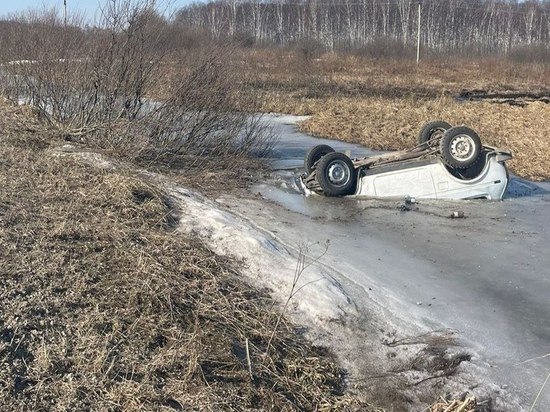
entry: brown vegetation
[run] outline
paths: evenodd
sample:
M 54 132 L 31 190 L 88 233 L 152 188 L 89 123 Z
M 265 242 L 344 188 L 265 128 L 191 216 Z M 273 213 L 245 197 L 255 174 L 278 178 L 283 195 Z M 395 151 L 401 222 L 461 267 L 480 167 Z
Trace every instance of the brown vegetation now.
M 470 397 L 463 400 L 448 400 L 442 399 L 438 402 L 432 405 L 429 412 L 474 412 L 478 411 L 483 410 L 481 407 L 486 405 L 477 405 L 476 401 L 474 397 Z
M 60 131 L 67 140 L 84 142 L 93 147 L 111 150 L 134 160 L 173 166 L 183 169 L 206 169 L 209 163 L 200 161 L 205 156 L 228 169 L 239 169 L 252 156 L 262 155 L 272 144 L 272 136 L 260 121 L 256 109 L 256 99 L 251 95 L 246 96 L 247 113 L 237 110 L 243 99 L 241 91 L 245 84 L 240 72 L 225 63 L 231 55 L 231 50 L 205 41 L 202 47 L 191 46 L 181 39 L 183 31 L 176 33 L 181 42 L 174 44 L 172 37 L 174 33 L 154 7 L 155 0 L 116 0 L 107 2 L 96 27 L 87 27 L 77 20 L 66 26 L 55 13 L 27 13 L 0 25 L 7 44 L 0 52 L 0 93 L 15 102 L 22 100 L 32 105 L 46 122 Z M 166 63 L 178 70 L 163 70 Z M 162 94 L 162 100 L 150 100 Z
M 19 410 L 212 410 L 368 410 L 368 406 L 343 395 L 344 374 L 321 349 L 316 349 L 295 334 L 292 325 L 282 318 L 267 353 L 267 345 L 278 318 L 270 298 L 241 281 L 236 264 L 211 252 L 197 239 L 172 232 L 179 213 L 163 192 L 124 169 L 103 170 L 50 154 L 49 145 L 60 142 L 59 133 L 33 120 L 28 110 L 0 103 L 0 314 L 0 409 Z M 251 358 L 251 376 L 247 366 L 245 344 L 248 338 Z

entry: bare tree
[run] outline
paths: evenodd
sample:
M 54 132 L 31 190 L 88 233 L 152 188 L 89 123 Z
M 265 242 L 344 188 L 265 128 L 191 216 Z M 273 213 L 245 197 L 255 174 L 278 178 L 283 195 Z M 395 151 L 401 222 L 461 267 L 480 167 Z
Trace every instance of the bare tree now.
M 408 45 L 414 34 L 415 0 L 397 0 L 393 2 L 378 0 L 308 0 L 301 2 L 290 0 L 274 0 L 270 1 L 248 0 L 237 3 L 233 0 L 222 0 L 203 5 L 194 5 L 181 9 L 176 20 L 183 24 L 195 27 L 208 27 L 213 37 L 220 37 L 220 27 L 227 31 L 223 34 L 233 35 L 237 30 L 249 34 L 258 42 L 270 40 L 282 45 L 305 39 L 317 39 L 328 51 L 336 48 L 363 47 L 366 43 L 389 39 Z M 518 2 L 513 0 L 423 0 L 423 16 L 422 39 L 424 46 L 436 51 L 453 52 L 506 53 L 514 47 L 527 46 L 548 48 L 550 43 L 550 27 L 547 20 L 550 10 L 550 0 Z M 226 13 L 211 14 L 211 8 L 232 10 Z M 223 19 L 224 23 L 220 24 L 216 19 Z

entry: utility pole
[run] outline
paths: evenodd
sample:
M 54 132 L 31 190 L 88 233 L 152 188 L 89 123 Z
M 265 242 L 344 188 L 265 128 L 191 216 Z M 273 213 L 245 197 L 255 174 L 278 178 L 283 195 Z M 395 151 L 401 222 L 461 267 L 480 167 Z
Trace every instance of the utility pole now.
M 64 25 L 67 26 L 67 0 L 64 0 Z
M 417 57 L 416 61 L 418 66 L 420 59 L 420 46 L 421 26 L 421 18 L 422 0 L 418 0 L 418 12 L 417 33 Z

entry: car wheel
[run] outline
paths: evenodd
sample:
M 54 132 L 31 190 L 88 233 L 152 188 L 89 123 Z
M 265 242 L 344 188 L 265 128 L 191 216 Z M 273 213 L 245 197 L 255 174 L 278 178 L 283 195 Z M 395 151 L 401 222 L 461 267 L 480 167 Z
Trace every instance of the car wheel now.
M 428 123 L 423 126 L 418 136 L 418 143 L 421 144 L 429 141 L 435 139 L 442 137 L 443 133 L 453 127 L 447 122 L 438 120 L 439 121 L 433 121 Z
M 443 161 L 449 166 L 454 168 L 463 169 L 470 167 L 477 162 L 481 152 L 482 146 L 480 138 L 475 131 L 469 128 L 460 126 L 462 127 L 453 127 L 445 132 L 440 142 L 440 150 Z
M 326 196 L 343 196 L 355 193 L 356 186 L 357 174 L 351 159 L 343 153 L 334 152 L 328 154 L 321 158 L 316 168 L 316 180 Z
M 307 154 L 305 158 L 304 164 L 306 172 L 309 176 L 314 169 L 315 164 L 324 156 L 335 151 L 331 146 L 325 145 L 317 145 L 310 150 Z

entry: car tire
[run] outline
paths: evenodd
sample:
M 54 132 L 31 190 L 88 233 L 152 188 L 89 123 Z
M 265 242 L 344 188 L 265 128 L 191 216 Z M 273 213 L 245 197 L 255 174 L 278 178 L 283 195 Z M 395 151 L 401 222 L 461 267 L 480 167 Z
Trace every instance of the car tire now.
M 325 155 L 318 163 L 316 167 L 316 180 L 326 196 L 343 196 L 353 194 L 356 188 L 357 173 L 351 159 L 343 153 L 334 152 Z
M 307 154 L 305 158 L 304 164 L 306 172 L 309 176 L 314 169 L 317 162 L 324 156 L 335 151 L 331 146 L 327 145 L 317 145 L 310 150 Z
M 477 162 L 480 156 L 482 147 L 481 140 L 477 133 L 473 130 L 467 127 L 459 126 L 461 127 L 454 127 L 446 131 L 440 141 L 440 151 L 441 157 L 445 164 L 453 168 L 462 169 L 468 168 Z
M 444 121 L 439 120 L 433 121 L 426 124 L 422 127 L 418 136 L 418 143 L 421 144 L 440 137 L 448 130 L 452 128 L 450 124 Z

